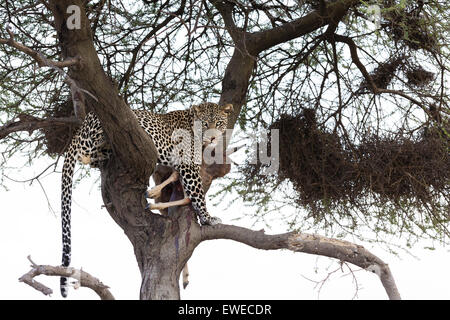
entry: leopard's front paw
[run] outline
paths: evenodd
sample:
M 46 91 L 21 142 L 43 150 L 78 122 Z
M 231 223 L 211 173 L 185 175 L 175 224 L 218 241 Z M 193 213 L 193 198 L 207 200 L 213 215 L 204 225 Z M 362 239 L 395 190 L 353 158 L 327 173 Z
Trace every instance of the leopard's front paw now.
M 207 217 L 201 217 L 200 220 L 201 224 L 204 225 L 208 225 L 212 226 L 213 225 L 220 224 L 222 222 L 220 218 L 216 217 L 213 217 L 209 216 Z

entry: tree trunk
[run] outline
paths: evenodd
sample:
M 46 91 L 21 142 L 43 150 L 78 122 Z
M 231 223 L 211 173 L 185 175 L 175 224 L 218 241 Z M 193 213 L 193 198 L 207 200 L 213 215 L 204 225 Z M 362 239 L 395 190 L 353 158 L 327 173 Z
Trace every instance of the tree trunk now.
M 142 279 L 140 294 L 140 298 L 145 300 L 150 299 L 180 299 L 179 279 L 183 268 L 192 254 L 195 248 L 200 242 L 200 228 L 191 206 L 178 207 L 170 208 L 167 216 L 160 216 L 152 213 L 152 223 L 157 223 L 146 230 L 152 232 L 145 234 L 149 237 L 144 242 L 142 238 L 137 241 L 132 241 L 135 251 L 136 258 L 140 268 Z M 183 197 L 181 185 L 177 181 L 176 186 L 172 192 L 172 199 L 177 200 Z
M 193 216 L 191 211 L 181 209 L 180 211 L 186 211 L 187 217 L 159 218 L 165 222 L 164 229 L 154 230 L 145 243 L 133 243 L 135 250 L 136 258 L 140 266 L 142 281 L 140 292 L 140 299 L 146 300 L 150 299 L 155 300 L 180 299 L 179 279 L 181 271 L 194 250 L 194 247 L 187 236 L 191 231 L 186 219 L 192 220 Z
M 147 183 L 137 184 L 130 173 L 124 173 L 118 166 L 118 161 L 113 158 L 108 161 L 105 167 L 101 168 L 102 190 L 103 199 L 107 209 L 114 221 L 123 229 L 133 246 L 137 262 L 141 273 L 142 279 L 140 294 L 140 299 L 180 299 L 179 278 L 182 270 L 195 248 L 200 242 L 200 228 L 196 221 L 196 218 L 190 206 L 170 208 L 168 215 L 161 215 L 144 210 L 145 204 L 143 197 Z M 163 192 L 171 192 L 172 201 L 183 198 L 182 186 L 177 182 L 171 191 L 163 190 Z

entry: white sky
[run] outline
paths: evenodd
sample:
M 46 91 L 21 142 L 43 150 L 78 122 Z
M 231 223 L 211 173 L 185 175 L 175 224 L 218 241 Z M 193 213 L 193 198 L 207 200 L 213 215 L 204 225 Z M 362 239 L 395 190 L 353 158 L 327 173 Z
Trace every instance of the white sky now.
M 314 283 L 306 279 L 323 280 L 330 271 L 337 269 L 338 265 L 327 258 L 292 252 L 286 250 L 270 251 L 257 250 L 229 240 L 217 240 L 203 243 L 196 249 L 189 263 L 190 273 L 190 283 L 186 290 L 181 290 L 181 299 L 352 299 L 355 294 L 355 284 L 351 274 L 337 272 L 324 284 L 319 295 Z M 61 236 L 59 211 L 60 175 L 55 173 L 42 180 L 55 214 L 50 211 L 41 188 L 37 182 L 31 184 L 8 183 L 9 191 L 0 191 L 0 299 L 61 299 L 59 292 L 59 278 L 42 276 L 37 279 L 53 289 L 55 293 L 49 298 L 17 280 L 30 269 L 27 258 L 29 254 L 36 263 L 59 265 L 61 256 Z M 94 170 L 93 177 L 84 179 L 74 191 L 74 201 L 72 213 L 72 238 L 73 244 L 72 267 L 79 267 L 97 277 L 110 287 L 113 294 L 117 299 L 139 299 L 140 275 L 131 245 L 121 229 L 115 224 L 105 209 L 101 209 L 102 201 L 99 189 L 98 170 Z M 420 249 L 428 244 L 419 244 L 411 251 L 417 258 L 404 254 L 399 257 L 391 255 L 379 245 L 374 246 L 359 242 L 390 265 L 400 293 L 404 299 L 450 299 L 450 274 L 448 270 L 450 255 L 448 249 L 439 248 L 434 251 Z M 354 272 L 358 285 L 357 299 L 387 299 L 386 293 L 376 275 L 363 270 Z M 209 209 L 211 213 L 220 217 L 224 223 L 237 223 L 231 220 L 245 209 L 239 203 L 225 210 L 225 206 L 213 207 L 210 202 Z M 99 299 L 94 293 L 85 287 L 75 291 L 71 288 L 68 299 Z M 41 159 L 31 169 L 36 172 L 49 165 Z M 27 169 L 26 174 L 11 170 L 11 178 L 31 177 Z M 283 227 L 274 225 L 270 233 L 284 232 Z M 251 221 L 241 220 L 238 225 L 250 227 Z M 254 229 L 263 228 L 257 225 Z

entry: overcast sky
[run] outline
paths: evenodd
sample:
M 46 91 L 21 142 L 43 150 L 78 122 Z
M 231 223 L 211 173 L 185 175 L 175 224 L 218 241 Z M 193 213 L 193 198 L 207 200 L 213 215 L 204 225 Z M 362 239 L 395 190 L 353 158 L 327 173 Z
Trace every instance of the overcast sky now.
M 354 273 L 350 273 L 346 267 L 334 273 L 321 289 L 311 280 L 320 281 L 329 273 L 339 268 L 338 264 L 327 258 L 286 251 L 262 251 L 227 240 L 216 240 L 203 243 L 196 249 L 189 263 L 190 283 L 186 290 L 181 290 L 181 299 L 387 299 L 386 293 L 376 275 L 353 267 Z M 17 279 L 29 270 L 28 254 L 38 264 L 59 265 L 61 256 L 60 195 L 60 173 L 55 173 L 41 180 L 48 197 L 48 203 L 39 183 L 7 183 L 9 190 L 0 192 L 0 299 L 60 299 L 58 278 L 41 276 L 38 280 L 55 290 L 50 298 L 22 283 Z M 99 189 L 98 170 L 92 170 L 93 176 L 80 182 L 74 191 L 72 217 L 72 266 L 82 269 L 99 278 L 110 287 L 114 296 L 119 299 L 139 299 L 140 275 L 131 245 L 121 229 L 115 224 L 105 209 L 101 209 L 102 201 Z M 423 242 L 410 250 L 416 257 L 400 252 L 400 256 L 391 255 L 380 245 L 373 245 L 357 241 L 389 264 L 403 299 L 450 299 L 449 250 L 441 247 L 433 251 L 421 249 L 430 244 Z M 251 220 L 231 221 L 244 210 L 249 210 L 238 203 L 228 208 L 224 205 L 215 207 L 208 201 L 209 212 L 222 218 L 224 223 L 232 223 L 250 227 Z M 20 179 L 32 176 L 32 172 L 38 172 L 50 164 L 50 159 L 42 159 L 34 162 L 31 169 L 19 171 L 9 170 L 10 178 Z M 88 289 L 75 290 L 71 287 L 68 299 L 98 299 L 96 295 Z M 277 233 L 286 231 L 285 227 L 275 223 L 269 233 Z M 264 226 L 256 225 L 253 229 L 260 229 Z M 54 214 L 48 207 L 49 202 L 53 208 Z

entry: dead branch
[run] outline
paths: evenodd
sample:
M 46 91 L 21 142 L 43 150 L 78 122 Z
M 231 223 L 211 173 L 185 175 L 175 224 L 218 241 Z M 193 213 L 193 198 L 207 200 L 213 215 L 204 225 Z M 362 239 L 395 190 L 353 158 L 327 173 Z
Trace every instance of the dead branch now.
M 206 240 L 221 239 L 228 239 L 243 243 L 258 249 L 270 250 L 283 249 L 287 249 L 292 251 L 325 256 L 333 258 L 356 265 L 366 270 L 377 274 L 381 281 L 390 300 L 400 300 L 401 298 L 397 288 L 393 277 L 387 264 L 367 250 L 362 246 L 347 241 L 329 238 L 315 234 L 292 232 L 274 235 L 269 235 L 265 234 L 264 230 L 256 231 L 241 227 L 230 225 L 220 224 L 215 226 L 201 228 L 201 237 L 202 241 Z
M 115 299 L 109 290 L 109 287 L 105 285 L 98 279 L 86 272 L 80 269 L 70 268 L 72 267 L 66 268 L 61 266 L 39 265 L 33 262 L 30 256 L 27 257 L 31 264 L 32 269 L 21 277 L 18 280 L 27 284 L 46 295 L 51 295 L 54 291 L 38 281 L 34 280 L 35 277 L 41 275 L 54 276 L 71 277 L 77 280 L 75 287 L 77 288 L 80 286 L 89 288 L 96 292 L 102 300 L 113 300 Z

